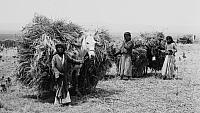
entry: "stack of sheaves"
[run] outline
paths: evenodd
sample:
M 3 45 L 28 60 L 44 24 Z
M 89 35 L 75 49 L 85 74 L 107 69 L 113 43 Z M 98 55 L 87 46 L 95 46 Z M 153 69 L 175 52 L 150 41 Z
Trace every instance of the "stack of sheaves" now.
M 98 29 L 96 33 L 96 36 L 98 36 L 98 39 L 101 44 L 100 45 L 96 45 L 96 50 L 95 48 L 96 56 L 96 67 L 99 67 L 100 71 L 100 73 L 98 72 L 96 72 L 97 74 L 100 78 L 101 79 L 105 77 L 108 73 L 111 74 L 113 73 L 109 73 L 111 68 L 112 66 L 113 68 L 111 61 L 112 61 L 112 57 L 113 55 L 111 51 L 113 50 L 112 48 L 113 44 L 111 40 L 111 37 L 108 31 L 103 29 Z M 99 71 L 98 69 L 97 71 Z
M 135 38 L 134 41 L 134 47 L 132 51 L 132 56 L 133 72 L 133 77 L 137 77 L 142 76 L 145 66 L 149 65 L 148 64 L 147 53 L 147 49 L 145 45 L 145 40 L 141 38 Z
M 162 66 L 164 62 L 165 54 L 160 50 L 164 50 L 165 48 L 164 34 L 161 32 L 156 32 L 152 33 L 141 33 L 141 35 L 140 35 L 145 41 L 145 46 L 147 51 L 148 67 L 154 70 L 158 70 L 157 71 L 161 70 Z
M 165 44 L 164 38 L 164 34 L 161 32 L 154 32 L 152 33 L 142 33 L 138 36 L 133 38 L 132 40 L 134 44 L 134 46 L 132 52 L 133 71 L 133 75 L 140 76 L 145 73 L 144 72 L 145 67 L 148 67 L 154 70 L 161 70 L 162 66 L 164 62 L 165 54 L 160 50 L 164 50 Z M 109 46 L 110 47 L 108 50 L 108 54 L 111 60 L 115 62 L 117 67 L 119 66 L 119 57 L 114 56 L 114 54 L 118 51 L 119 51 L 123 41 L 119 40 L 114 42 L 113 45 Z
M 52 71 L 51 66 L 51 62 L 53 55 L 55 51 L 55 45 L 58 43 L 64 43 L 66 44 L 66 48 L 69 49 L 71 42 L 75 41 L 78 38 L 80 38 L 83 29 L 79 26 L 75 24 L 71 23 L 68 23 L 62 20 L 56 21 L 51 20 L 44 16 L 39 15 L 35 15 L 32 22 L 24 27 L 22 31 L 23 33 L 22 39 L 24 39 L 20 42 L 19 55 L 19 64 L 20 64 L 18 69 L 17 78 L 23 85 L 31 87 L 36 87 L 37 91 L 44 92 L 54 91 L 54 87 L 55 81 Z M 102 65 L 102 62 L 106 60 L 102 58 L 97 58 L 103 60 L 99 60 L 99 65 Z M 99 73 L 101 69 L 97 69 Z M 88 78 L 88 81 L 90 81 L 90 78 Z M 103 66 L 99 66 L 98 68 L 102 67 Z M 101 56 L 98 57 L 102 57 L 102 54 Z M 101 74 L 96 74 L 99 75 Z M 90 87 L 92 86 L 87 86 Z
M 132 59 L 133 63 L 133 75 L 140 76 L 145 73 L 144 72 L 145 67 L 148 67 L 155 70 L 161 70 L 164 61 L 165 55 L 161 50 L 164 49 L 164 36 L 162 32 L 156 32 L 154 33 L 142 33 L 141 32 L 140 37 L 133 38 L 135 39 L 133 40 L 135 45 L 134 46 L 133 52 L 132 56 L 133 55 Z
M 80 34 L 82 29 L 79 26 L 72 23 L 67 23 L 64 21 L 54 21 L 44 16 L 39 15 L 35 15 L 32 22 L 24 27 L 22 31 L 23 35 L 22 37 L 22 41 L 20 42 L 19 55 L 19 64 L 20 64 L 18 69 L 17 78 L 23 85 L 31 87 L 36 87 L 38 91 L 51 91 L 55 90 L 53 88 L 55 81 L 53 74 L 52 75 L 51 62 L 52 58 L 55 51 L 55 45 L 58 43 L 64 43 L 67 45 L 69 45 L 71 41 L 72 41 L 77 38 L 79 38 L 79 34 Z

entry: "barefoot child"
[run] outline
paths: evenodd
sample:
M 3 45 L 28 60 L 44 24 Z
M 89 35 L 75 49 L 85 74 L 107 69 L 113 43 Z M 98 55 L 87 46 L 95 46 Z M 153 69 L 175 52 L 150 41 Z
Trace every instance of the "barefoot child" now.
M 75 64 L 79 64 L 83 63 L 82 60 L 76 60 L 72 58 L 65 52 L 65 48 L 63 44 L 57 44 L 56 47 L 56 51 L 57 53 L 53 56 L 52 63 L 52 69 L 53 69 L 57 84 L 56 94 L 54 103 L 55 105 L 59 105 L 69 103 L 71 102 L 70 95 L 68 90 L 69 84 L 68 85 L 69 79 L 69 73 L 70 69 L 67 69 L 67 65 L 69 65 L 68 63 L 70 62 Z

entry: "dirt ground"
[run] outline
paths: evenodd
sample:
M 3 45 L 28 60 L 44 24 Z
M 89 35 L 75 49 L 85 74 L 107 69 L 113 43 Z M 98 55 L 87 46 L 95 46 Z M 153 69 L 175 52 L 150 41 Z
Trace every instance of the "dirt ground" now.
M 175 80 L 163 80 L 154 76 L 125 81 L 117 78 L 112 79 L 105 81 L 100 81 L 97 87 L 96 92 L 81 99 L 74 105 L 70 107 L 67 106 L 63 107 L 59 107 L 53 106 L 52 102 L 48 101 L 43 101 L 37 100 L 34 95 L 34 91 L 25 88 L 21 86 L 16 82 L 13 81 L 13 85 L 7 93 L 0 93 L 0 113 L 40 113 L 93 113 L 200 113 L 200 60 L 200 44 L 190 44 L 186 45 L 178 44 L 178 52 L 176 55 L 176 63 L 178 67 L 177 75 Z M 13 74 L 15 69 L 17 66 L 17 58 L 13 58 L 12 55 L 3 56 L 4 63 L 1 59 L 0 64 L 0 78 L 2 75 L 14 77 Z M 183 51 L 187 57 L 183 59 Z

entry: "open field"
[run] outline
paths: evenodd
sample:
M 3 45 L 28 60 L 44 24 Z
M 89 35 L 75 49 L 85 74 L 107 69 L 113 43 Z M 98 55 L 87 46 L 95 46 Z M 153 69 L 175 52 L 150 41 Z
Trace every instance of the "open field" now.
M 143 78 L 139 78 L 132 80 L 124 81 L 117 78 L 106 81 L 100 81 L 97 87 L 96 92 L 81 99 L 73 98 L 73 100 L 77 100 L 72 107 L 59 107 L 53 106 L 52 102 L 53 98 L 51 99 L 41 101 L 37 100 L 33 90 L 22 87 L 17 82 L 13 82 L 13 86 L 9 90 L 7 93 L 0 93 L 0 113 L 58 113 L 112 113 L 200 113 L 200 62 L 200 44 L 190 44 L 186 45 L 178 44 L 178 52 L 176 55 L 176 63 L 178 67 L 177 78 L 176 80 L 163 80 L 155 76 L 151 76 Z M 12 77 L 14 71 L 17 66 L 17 58 L 13 58 L 11 54 L 2 54 L 4 55 L 0 63 L 0 77 L 3 75 Z M 185 52 L 186 57 L 184 60 L 181 53 Z M 11 49 L 12 53 L 17 53 Z

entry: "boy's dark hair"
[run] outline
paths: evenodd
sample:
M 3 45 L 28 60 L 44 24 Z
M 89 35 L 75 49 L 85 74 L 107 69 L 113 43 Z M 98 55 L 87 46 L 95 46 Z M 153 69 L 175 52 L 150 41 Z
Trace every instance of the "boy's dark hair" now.
M 130 36 L 131 38 L 131 33 L 130 32 L 126 32 L 125 31 L 124 36 Z
M 56 47 L 56 50 L 60 47 L 64 49 L 65 51 L 65 47 L 64 44 L 56 44 L 55 49 Z

